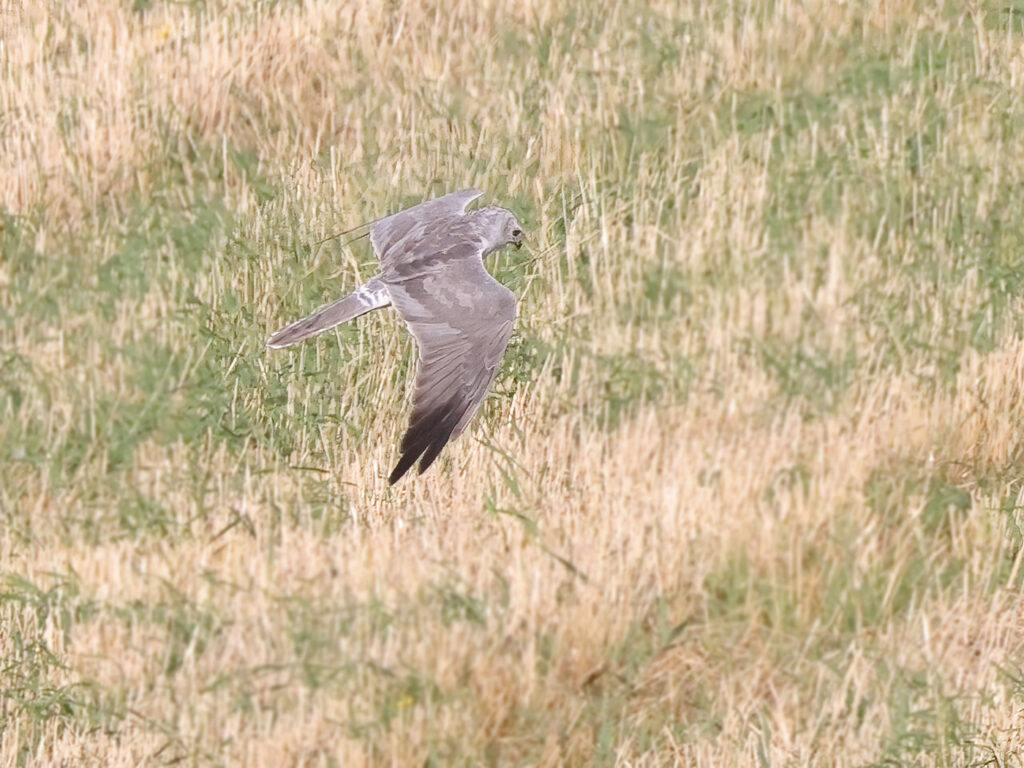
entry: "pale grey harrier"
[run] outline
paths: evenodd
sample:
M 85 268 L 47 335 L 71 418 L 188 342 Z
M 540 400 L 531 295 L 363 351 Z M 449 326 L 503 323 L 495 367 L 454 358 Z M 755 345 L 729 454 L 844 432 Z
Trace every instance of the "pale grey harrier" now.
M 484 269 L 483 257 L 509 244 L 522 245 L 523 230 L 512 211 L 492 206 L 466 212 L 466 206 L 483 193 L 474 189 L 465 189 L 422 203 L 371 224 L 369 238 L 382 270 L 352 293 L 279 330 L 266 343 L 272 349 L 288 346 L 370 311 L 393 303 L 419 344 L 418 370 L 409 426 L 401 442 L 401 458 L 388 479 L 392 485 L 418 460 L 421 475 L 433 462 L 447 442 L 460 436 L 485 396 L 510 337 L 515 311 L 515 296 Z

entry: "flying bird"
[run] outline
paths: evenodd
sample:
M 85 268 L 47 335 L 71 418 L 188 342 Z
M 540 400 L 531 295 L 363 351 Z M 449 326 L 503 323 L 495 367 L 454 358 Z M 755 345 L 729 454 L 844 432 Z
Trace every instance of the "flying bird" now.
M 512 211 L 492 205 L 467 212 L 468 204 L 483 194 L 475 189 L 464 189 L 424 202 L 372 223 L 369 230 L 370 241 L 380 264 L 380 272 L 352 292 L 272 334 L 266 346 L 281 349 L 376 309 L 394 305 L 419 345 L 418 368 L 409 424 L 400 445 L 401 457 L 388 479 L 393 485 L 418 461 L 420 475 L 432 464 L 447 443 L 461 435 L 484 398 L 510 338 L 515 312 L 515 295 L 486 272 L 482 258 L 511 243 L 520 248 L 524 234 Z

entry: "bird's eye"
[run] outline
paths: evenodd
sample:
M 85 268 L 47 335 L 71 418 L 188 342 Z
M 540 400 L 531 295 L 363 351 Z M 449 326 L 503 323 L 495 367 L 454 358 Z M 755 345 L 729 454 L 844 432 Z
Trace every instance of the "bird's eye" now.
M 523 234 L 522 230 L 515 228 L 512 233 L 513 237 L 521 237 Z

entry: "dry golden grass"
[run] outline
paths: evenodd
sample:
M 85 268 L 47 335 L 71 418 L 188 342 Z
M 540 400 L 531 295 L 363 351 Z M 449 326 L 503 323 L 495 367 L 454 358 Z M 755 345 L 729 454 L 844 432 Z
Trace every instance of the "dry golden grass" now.
M 1024 107 L 1020 95 L 1024 26 L 1013 7 L 912 2 L 638 3 L 529 2 L 10 2 L 0 6 L 0 765 L 1021 765 L 1024 746 L 1023 484 L 1024 310 Z M 264 350 L 265 334 L 372 272 L 369 247 L 322 240 L 410 201 L 472 184 L 528 221 L 531 248 L 494 257 L 494 273 L 521 296 L 519 326 L 495 390 L 474 426 L 427 475 L 389 487 L 413 347 L 395 317 L 381 312 L 286 353 Z

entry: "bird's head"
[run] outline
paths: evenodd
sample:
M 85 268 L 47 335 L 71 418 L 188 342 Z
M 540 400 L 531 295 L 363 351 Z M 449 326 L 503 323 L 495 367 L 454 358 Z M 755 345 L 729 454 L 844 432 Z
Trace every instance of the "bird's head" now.
M 522 227 L 515 215 L 507 209 L 495 206 L 488 206 L 478 210 L 472 215 L 480 224 L 484 242 L 484 251 L 485 255 L 497 250 L 509 244 L 513 244 L 518 248 L 522 246 L 524 236 Z

